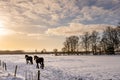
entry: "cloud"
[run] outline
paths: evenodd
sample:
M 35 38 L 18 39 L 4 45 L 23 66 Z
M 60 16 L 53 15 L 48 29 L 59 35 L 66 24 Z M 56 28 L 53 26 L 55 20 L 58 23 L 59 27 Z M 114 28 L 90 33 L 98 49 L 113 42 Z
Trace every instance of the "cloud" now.
M 113 10 L 104 9 L 103 7 L 91 6 L 92 7 L 87 6 L 85 7 L 83 7 L 80 12 L 80 15 L 77 15 L 75 19 L 71 20 L 74 22 L 77 22 L 91 24 L 95 24 L 93 23 L 97 24 L 101 24 L 99 23 L 104 24 L 114 24 L 114 25 L 118 23 L 120 20 L 119 16 L 118 18 L 119 14 L 117 13 L 120 13 L 120 10 L 119 12 L 118 7 L 116 10 L 112 11 Z
M 87 25 L 86 25 L 78 23 L 71 23 L 71 24 L 67 26 L 63 26 L 56 28 L 49 29 L 45 32 L 48 34 L 53 35 L 59 35 L 60 37 L 60 35 L 64 36 L 77 35 L 81 35 L 85 33 L 86 32 L 90 32 L 91 34 L 92 31 L 96 31 L 101 32 L 107 28 L 108 26 L 112 26 L 111 25 L 103 24 L 99 24 L 93 25 L 95 24 Z
M 85 32 L 90 32 L 94 30 L 101 31 L 108 26 L 104 24 L 113 25 L 119 24 L 117 23 L 120 22 L 120 0 L 0 0 L 0 21 L 3 21 L 5 29 L 4 30 L 8 32 L 10 31 L 14 34 L 10 35 L 10 34 L 5 36 L 0 39 L 5 39 L 2 41 L 0 41 L 3 46 L 2 47 L 10 49 L 12 48 L 15 49 L 20 49 L 30 48 L 35 49 L 44 48 L 42 47 L 47 48 L 49 47 L 49 49 L 58 47 L 58 45 L 63 43 L 65 38 L 65 36 L 74 35 L 81 35 Z M 51 45 L 55 43 L 57 44 L 53 45 Z
M 11 25 L 7 24 L 5 25 L 9 27 L 6 28 L 17 33 L 18 33 L 22 34 L 20 33 L 29 35 L 34 34 L 35 35 L 36 34 L 37 35 L 44 34 L 44 31 L 47 30 L 47 27 L 38 25 L 24 25 L 20 24 L 22 25 L 13 24 Z
M 24 0 L 1 0 L 0 3 L 0 10 L 2 15 L 6 15 L 7 14 L 10 19 L 18 23 L 24 23 L 38 24 L 52 26 L 56 26 L 61 24 L 62 21 L 62 23 L 67 22 L 66 24 L 70 22 L 68 21 L 71 21 L 77 17 L 75 16 L 84 16 L 82 20 L 93 20 L 91 19 L 98 17 L 98 19 L 100 15 L 101 16 L 105 15 L 100 13 L 106 13 L 106 11 L 111 12 L 110 8 L 111 9 L 119 5 L 120 0 L 108 0 L 110 1 L 102 0 L 69 0 L 43 0 L 28 0 L 30 1 Z M 95 17 L 91 17 L 90 15 L 86 15 L 86 11 L 88 10 L 88 14 L 92 14 L 94 15 L 95 10 L 98 11 L 97 16 Z M 108 16 L 109 17 L 111 18 L 111 16 L 109 13 Z M 116 14 L 118 13 L 114 14 L 113 13 L 113 18 Z M 116 9 L 119 10 L 119 7 Z M 114 13 L 114 10 L 113 11 Z
M 86 25 L 90 24 L 109 24 L 113 25 L 117 24 L 120 20 L 120 9 L 119 5 L 120 1 L 118 0 L 0 0 L 0 19 L 3 19 L 6 23 L 8 28 L 14 31 L 19 32 L 35 34 L 40 33 L 44 34 L 45 31 L 50 28 L 55 28 L 55 29 L 60 26 L 64 26 L 69 25 L 67 24 L 73 25 L 73 23 L 86 24 Z M 39 28 L 35 26 L 42 26 L 42 28 L 39 27 Z

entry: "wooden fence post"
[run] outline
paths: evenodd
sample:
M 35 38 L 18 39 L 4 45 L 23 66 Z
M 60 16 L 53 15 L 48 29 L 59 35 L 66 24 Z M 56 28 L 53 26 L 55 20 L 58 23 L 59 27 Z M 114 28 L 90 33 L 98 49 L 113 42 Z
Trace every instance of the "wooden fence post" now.
M 2 62 L 2 66 L 4 70 L 4 62 Z
M 0 67 L 1 65 L 1 59 L 0 61 Z
M 7 70 L 7 66 L 5 62 L 4 64 L 6 72 Z
M 38 70 L 38 80 L 40 80 L 40 70 Z
M 17 70 L 17 66 L 16 64 L 15 70 L 14 77 L 16 77 Z

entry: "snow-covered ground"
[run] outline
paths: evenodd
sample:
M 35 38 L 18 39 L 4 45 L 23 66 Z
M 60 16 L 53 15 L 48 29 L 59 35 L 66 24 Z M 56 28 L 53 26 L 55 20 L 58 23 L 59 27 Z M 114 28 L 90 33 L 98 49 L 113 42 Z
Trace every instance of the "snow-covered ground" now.
M 120 80 L 120 56 L 63 56 L 45 55 L 39 55 L 37 56 L 41 56 L 45 58 L 45 69 L 43 70 L 40 69 L 40 76 L 41 80 Z M 27 75 L 27 79 L 30 80 L 36 80 L 37 76 L 37 71 L 35 62 L 34 61 L 34 65 L 27 65 L 25 60 L 24 55 L 0 55 L 0 60 L 1 60 L 7 63 L 7 71 L 2 71 L 4 70 L 0 68 L 0 80 L 25 80 L 25 75 Z M 18 65 L 17 78 L 15 78 L 13 77 L 14 73 L 14 70 L 16 65 Z

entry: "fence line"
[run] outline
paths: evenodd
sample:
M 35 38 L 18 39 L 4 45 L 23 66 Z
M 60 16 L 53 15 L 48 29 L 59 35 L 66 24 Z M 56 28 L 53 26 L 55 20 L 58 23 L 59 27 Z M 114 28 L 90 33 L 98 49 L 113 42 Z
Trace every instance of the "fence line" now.
M 35 71 L 37 70 L 34 71 L 30 71 L 26 70 L 25 73 L 25 77 L 24 75 L 25 79 L 26 80 L 40 80 L 40 70 Z M 0 66 L 3 70 L 7 71 L 7 63 L 3 61 L 0 60 Z M 18 66 L 17 64 L 15 67 L 14 75 L 12 76 L 16 77 L 17 76 Z
M 14 77 L 16 77 L 17 69 L 18 66 L 16 64 L 15 69 Z
M 3 70 L 7 71 L 7 66 L 6 62 L 3 61 L 3 63 L 0 59 L 0 66 L 1 66 Z

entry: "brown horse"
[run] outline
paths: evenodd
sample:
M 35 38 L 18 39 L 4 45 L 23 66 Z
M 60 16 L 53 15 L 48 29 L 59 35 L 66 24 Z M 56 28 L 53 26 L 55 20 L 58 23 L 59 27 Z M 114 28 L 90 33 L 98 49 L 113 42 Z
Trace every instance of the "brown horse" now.
M 35 67 L 39 68 L 39 63 L 42 70 L 43 68 L 44 70 L 44 58 L 42 57 L 34 56 L 34 60 L 36 61 L 37 66 Z
M 33 64 L 33 58 L 31 56 L 25 55 L 26 63 L 28 64 L 29 63 Z

